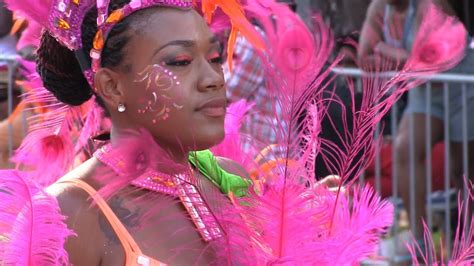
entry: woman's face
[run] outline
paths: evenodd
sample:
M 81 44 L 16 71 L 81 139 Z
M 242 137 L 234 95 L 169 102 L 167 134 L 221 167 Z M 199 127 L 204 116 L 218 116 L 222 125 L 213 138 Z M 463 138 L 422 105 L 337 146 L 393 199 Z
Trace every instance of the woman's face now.
M 136 23 L 132 23 L 131 39 L 125 50 L 126 57 L 124 61 L 130 63 L 118 78 L 119 90 L 123 92 L 121 100 L 126 108 L 125 112 L 117 112 L 111 117 L 127 127 L 138 128 L 144 128 L 151 132 L 159 144 L 166 148 L 189 150 L 200 150 L 208 148 L 220 142 L 224 136 L 224 121 L 226 110 L 226 100 L 225 83 L 221 66 L 222 61 L 220 44 L 210 30 L 202 17 L 193 10 L 181 10 L 169 8 L 153 8 L 143 13 Z

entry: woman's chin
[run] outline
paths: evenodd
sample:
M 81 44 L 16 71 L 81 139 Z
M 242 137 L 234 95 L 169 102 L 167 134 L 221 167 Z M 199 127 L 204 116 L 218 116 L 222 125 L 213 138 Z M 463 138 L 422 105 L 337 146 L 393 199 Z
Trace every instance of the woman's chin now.
M 217 132 L 205 132 L 208 134 L 204 134 L 197 139 L 195 147 L 195 150 L 204 150 L 209 149 L 218 144 L 222 142 L 225 136 L 224 130 Z

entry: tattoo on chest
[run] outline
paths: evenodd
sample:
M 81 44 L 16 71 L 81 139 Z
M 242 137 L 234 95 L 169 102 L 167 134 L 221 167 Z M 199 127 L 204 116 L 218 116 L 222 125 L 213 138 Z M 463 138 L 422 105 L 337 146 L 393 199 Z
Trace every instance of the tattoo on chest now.
M 125 206 L 125 199 L 118 197 L 112 197 L 108 202 L 109 206 L 121 222 L 128 230 L 133 229 L 139 226 L 140 213 L 140 209 L 138 207 L 131 209 Z M 112 227 L 109 222 L 104 215 L 99 215 L 99 223 L 101 230 L 107 238 L 107 244 L 120 244 L 120 241 Z

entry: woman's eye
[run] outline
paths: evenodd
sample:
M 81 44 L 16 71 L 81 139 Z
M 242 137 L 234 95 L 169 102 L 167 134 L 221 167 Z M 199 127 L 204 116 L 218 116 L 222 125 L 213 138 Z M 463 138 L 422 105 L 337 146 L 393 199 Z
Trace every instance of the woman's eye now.
M 214 52 L 208 57 L 211 59 L 209 59 L 211 63 L 222 64 L 224 62 L 223 57 L 222 51 L 216 52 L 218 51 Z
M 191 64 L 192 60 L 170 60 L 172 61 L 168 61 L 167 60 L 166 65 L 171 66 L 186 66 L 190 64 Z
M 223 62 L 223 57 L 221 56 L 217 56 L 219 57 L 214 57 L 209 60 L 213 63 L 222 64 Z

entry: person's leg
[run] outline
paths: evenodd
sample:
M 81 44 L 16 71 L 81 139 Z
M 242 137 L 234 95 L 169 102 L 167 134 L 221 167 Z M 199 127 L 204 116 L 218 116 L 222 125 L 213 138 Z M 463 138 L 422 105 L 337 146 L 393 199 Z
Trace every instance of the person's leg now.
M 455 141 L 450 143 L 451 147 L 451 151 L 450 156 L 451 156 L 450 165 L 453 181 L 454 185 L 455 185 L 456 189 L 462 190 L 464 186 L 464 178 L 468 179 L 473 180 L 474 174 L 474 141 L 468 141 L 468 147 L 464 147 L 463 143 Z M 467 157 L 468 169 L 468 173 L 464 173 L 464 149 L 467 148 L 467 152 L 468 158 Z
M 422 218 L 426 218 L 426 212 L 425 208 L 426 202 L 426 168 L 425 164 L 426 154 L 426 138 L 427 134 L 426 129 L 426 114 L 409 113 L 404 115 L 400 124 L 398 134 L 395 139 L 395 148 L 398 155 L 398 161 L 396 167 L 398 167 L 398 184 L 399 192 L 403 200 L 405 206 L 410 215 L 410 189 L 415 190 L 415 204 L 416 238 L 419 239 L 423 236 Z M 435 143 L 442 139 L 443 133 L 443 124 L 442 120 L 431 117 L 431 147 Z M 415 172 L 415 184 L 414 188 L 410 187 L 410 160 L 414 160 Z M 413 137 L 414 153 L 412 158 L 410 155 L 410 138 Z M 412 134 L 410 128 L 410 116 L 412 116 L 414 128 Z

